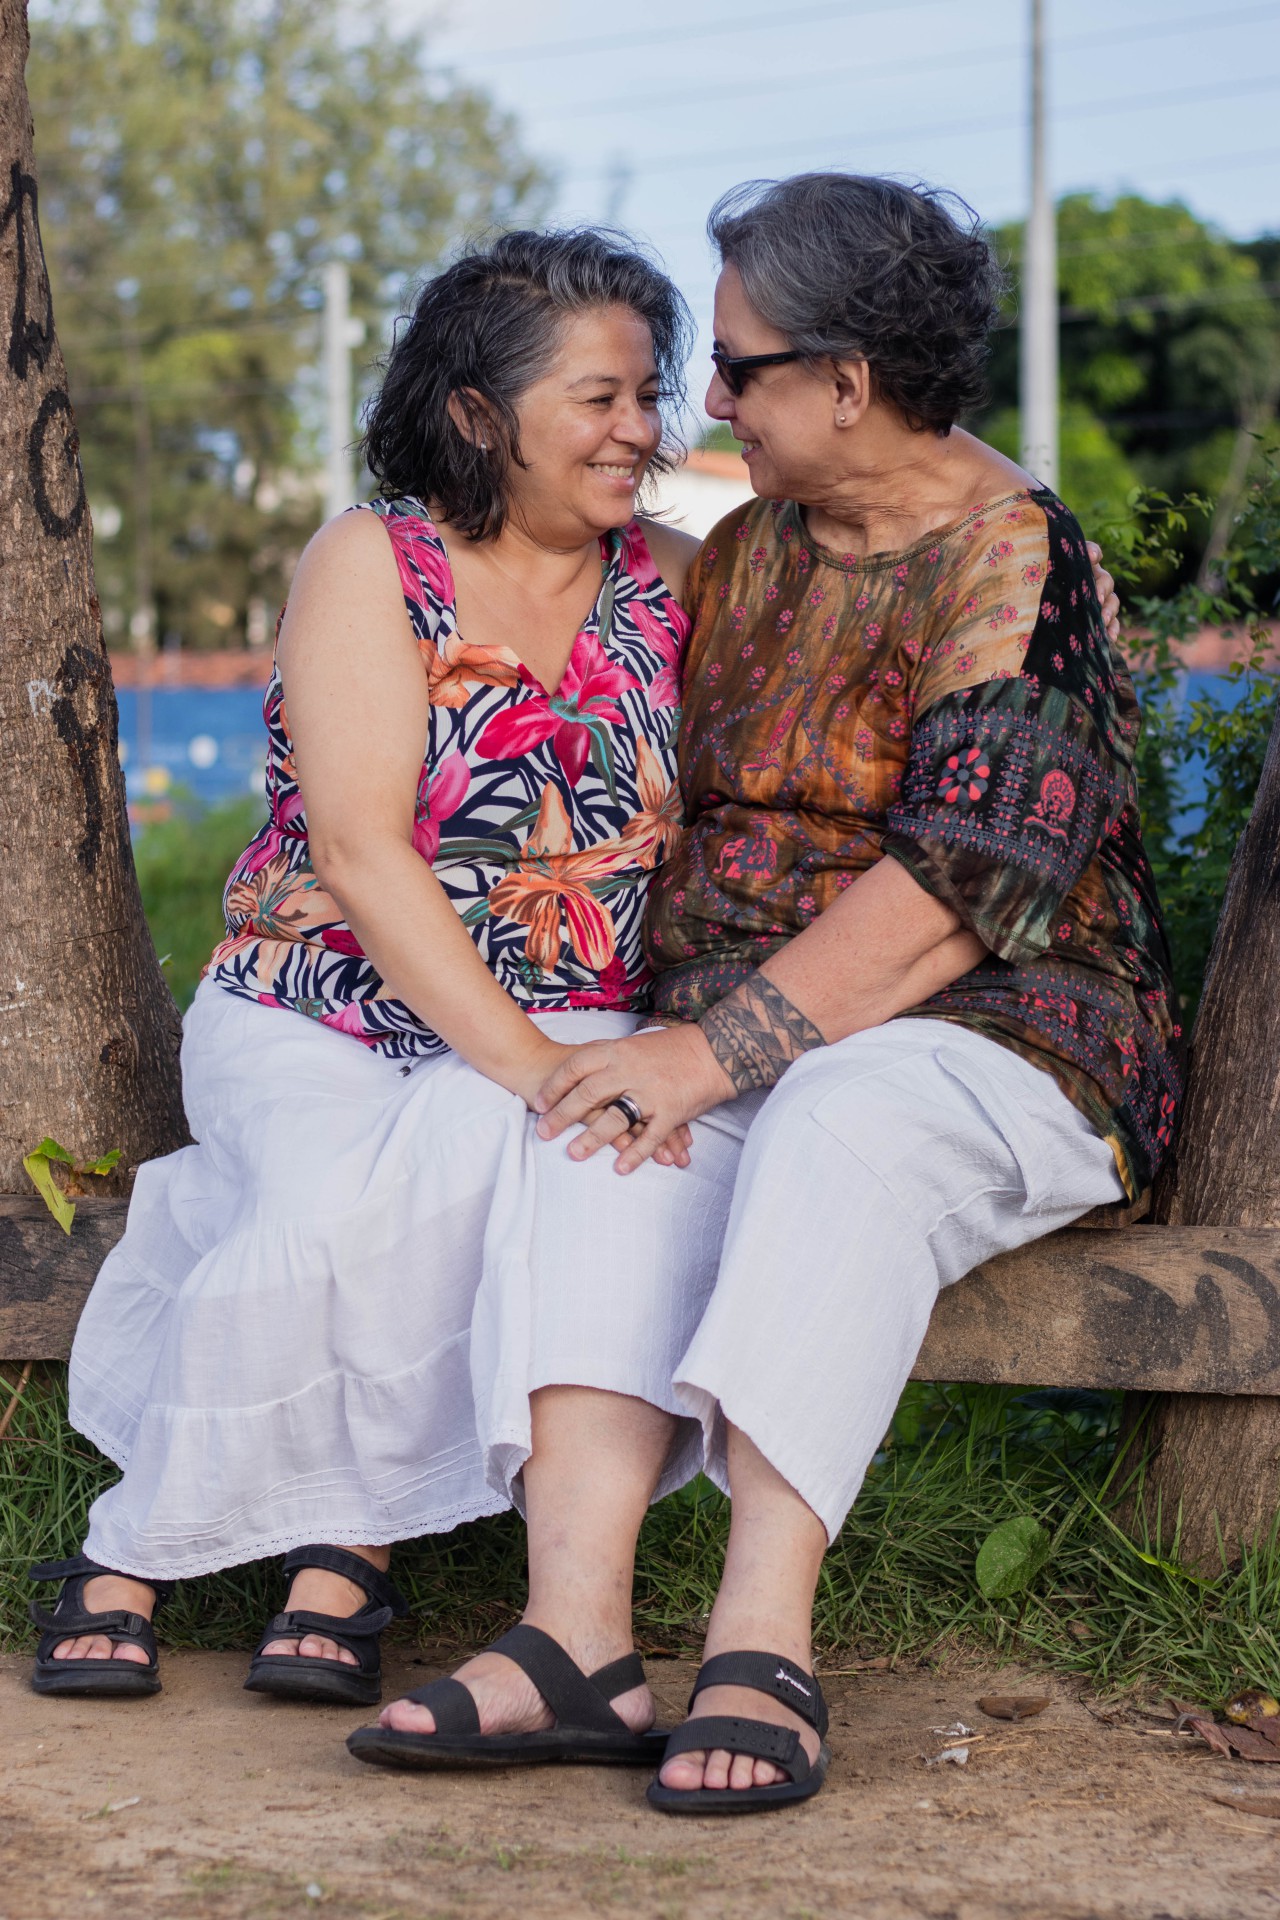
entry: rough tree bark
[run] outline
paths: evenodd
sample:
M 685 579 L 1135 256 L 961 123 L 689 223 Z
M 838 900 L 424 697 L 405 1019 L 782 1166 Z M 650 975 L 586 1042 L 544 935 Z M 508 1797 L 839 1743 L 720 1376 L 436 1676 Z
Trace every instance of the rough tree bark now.
M 123 780 L 117 757 L 117 712 L 93 580 L 90 519 L 38 225 L 33 133 L 24 75 L 29 42 L 24 0 L 0 0 L 0 742 L 0 1192 L 31 1191 L 20 1157 L 48 1133 L 82 1158 L 121 1148 L 123 1168 L 180 1144 L 186 1136 L 177 1068 L 178 1018 L 146 928 L 130 847 Z
M 1251 819 L 1235 851 L 1194 1035 L 1186 1100 L 1176 1155 L 1156 1188 L 1154 1218 L 1179 1225 L 1280 1227 L 1280 713 L 1278 709 Z M 1219 1533 L 1230 1558 L 1247 1542 L 1269 1532 L 1280 1507 L 1280 1398 L 1265 1396 L 1159 1395 L 1129 1397 L 1126 1430 L 1144 1415 L 1143 1439 L 1155 1451 L 1133 1519 L 1171 1550 L 1180 1513 L 1179 1558 L 1212 1572 L 1222 1567 Z

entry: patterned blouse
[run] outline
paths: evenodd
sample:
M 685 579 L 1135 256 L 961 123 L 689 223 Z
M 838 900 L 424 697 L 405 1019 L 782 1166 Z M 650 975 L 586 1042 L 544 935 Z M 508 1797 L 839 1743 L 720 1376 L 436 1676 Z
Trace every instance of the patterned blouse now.
M 641 948 L 641 923 L 648 877 L 679 839 L 679 798 L 674 777 L 680 665 L 690 621 L 659 575 L 638 523 L 601 542 L 603 584 L 596 604 L 580 632 L 560 686 L 552 694 L 507 647 L 470 646 L 457 630 L 454 585 L 445 546 L 419 501 L 373 502 L 390 538 L 430 694 L 430 727 L 417 793 L 414 844 L 440 880 L 491 972 L 520 1005 L 531 1011 L 587 1007 L 626 1010 L 647 1004 L 651 980 Z M 439 1052 L 445 1044 L 406 1004 L 391 996 L 311 866 L 304 804 L 294 772 L 293 744 L 277 665 L 265 694 L 268 820 L 235 865 L 223 895 L 227 932 L 206 970 L 217 985 L 244 997 L 307 1014 L 396 1059 Z
M 687 602 L 694 615 L 680 737 L 680 777 L 690 830 L 651 890 L 646 936 L 659 1009 L 695 1020 L 819 913 L 860 873 L 887 853 L 979 935 L 992 956 L 913 1012 L 973 1026 L 1048 1071 L 1111 1146 L 1131 1198 L 1146 1188 L 1168 1144 L 1179 1092 L 1168 953 L 1140 833 L 1133 757 L 1140 719 L 1129 675 L 1104 634 L 1083 539 L 1074 518 L 1052 494 L 1011 493 L 902 553 L 843 557 L 812 542 L 795 503 L 754 501 L 723 520 L 707 539 L 691 572 Z

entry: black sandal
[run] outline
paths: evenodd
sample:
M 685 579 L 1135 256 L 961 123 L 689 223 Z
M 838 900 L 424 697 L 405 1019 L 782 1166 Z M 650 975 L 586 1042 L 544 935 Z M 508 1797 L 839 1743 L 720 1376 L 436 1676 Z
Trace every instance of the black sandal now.
M 360 1556 L 335 1546 L 315 1545 L 294 1549 L 284 1557 L 283 1572 L 289 1578 L 301 1568 L 314 1567 L 341 1575 L 362 1588 L 370 1597 L 368 1603 L 351 1616 L 340 1617 L 299 1610 L 281 1612 L 271 1621 L 252 1657 L 244 1689 L 291 1699 L 345 1705 L 373 1705 L 381 1700 L 380 1634 L 393 1619 L 409 1613 L 409 1606 L 391 1580 Z M 262 1649 L 275 1639 L 299 1639 L 314 1634 L 330 1639 L 356 1656 L 357 1666 L 316 1656 L 265 1654 Z
M 646 1790 L 649 1804 L 667 1813 L 685 1814 L 753 1812 L 810 1798 L 822 1788 L 831 1757 L 825 1742 L 829 1715 L 816 1677 L 784 1657 L 747 1651 L 717 1655 L 702 1665 L 689 1700 L 690 1709 L 703 1689 L 721 1685 L 746 1687 L 772 1697 L 806 1720 L 823 1742 L 816 1760 L 810 1763 L 797 1731 L 764 1721 L 713 1715 L 686 1722 L 669 1736 L 663 1761 L 685 1752 L 718 1750 L 746 1754 L 773 1764 L 790 1777 L 784 1782 L 762 1787 L 673 1789 L 655 1779 Z
M 85 1581 L 103 1575 L 133 1578 L 101 1565 L 80 1554 L 66 1560 L 38 1563 L 30 1569 L 29 1578 L 36 1582 L 60 1580 L 64 1583 L 52 1612 L 33 1599 L 29 1608 L 31 1620 L 42 1629 L 32 1680 L 33 1690 L 45 1694 L 115 1697 L 153 1695 L 161 1690 L 157 1647 L 152 1622 L 144 1616 L 124 1610 L 89 1612 L 82 1604 Z M 100 1657 L 57 1660 L 52 1657 L 53 1648 L 64 1640 L 102 1634 L 114 1644 L 132 1643 L 141 1646 L 149 1658 L 146 1664 Z M 171 1583 L 149 1580 L 144 1583 L 154 1588 L 157 1609 L 171 1589 Z
M 653 1766 L 660 1758 L 668 1735 L 655 1729 L 638 1735 L 629 1728 L 608 1703 L 646 1682 L 640 1655 L 630 1652 L 588 1676 L 549 1634 L 522 1623 L 501 1636 L 489 1650 L 509 1657 L 533 1683 L 556 1718 L 556 1726 L 536 1733 L 483 1735 L 474 1698 L 463 1683 L 450 1677 L 433 1680 L 404 1697 L 429 1708 L 436 1720 L 435 1734 L 406 1733 L 378 1725 L 359 1728 L 348 1737 L 347 1746 L 355 1758 L 377 1765 L 416 1768 L 464 1768 L 563 1763 Z

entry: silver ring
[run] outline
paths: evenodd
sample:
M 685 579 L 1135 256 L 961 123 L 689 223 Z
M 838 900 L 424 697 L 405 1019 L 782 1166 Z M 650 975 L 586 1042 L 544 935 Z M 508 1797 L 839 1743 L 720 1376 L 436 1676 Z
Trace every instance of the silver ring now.
M 618 1109 L 623 1115 L 631 1129 L 643 1127 L 645 1123 L 645 1118 L 639 1105 L 633 1096 L 623 1093 L 611 1100 L 608 1105 Z

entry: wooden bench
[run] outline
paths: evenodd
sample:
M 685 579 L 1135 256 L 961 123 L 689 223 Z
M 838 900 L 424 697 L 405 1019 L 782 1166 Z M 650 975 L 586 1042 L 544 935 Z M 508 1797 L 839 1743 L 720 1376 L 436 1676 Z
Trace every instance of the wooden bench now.
M 1135 1225 L 1109 1232 L 1104 1223 L 1062 1231 L 986 1264 L 940 1297 L 913 1378 L 1029 1387 L 1049 1385 L 1223 1395 L 1280 1395 L 1280 1230 Z M 66 1360 L 80 1312 L 99 1265 L 123 1232 L 128 1202 L 117 1199 L 81 1200 L 69 1239 L 58 1228 L 39 1199 L 0 1199 L 0 1354 L 14 1359 Z

